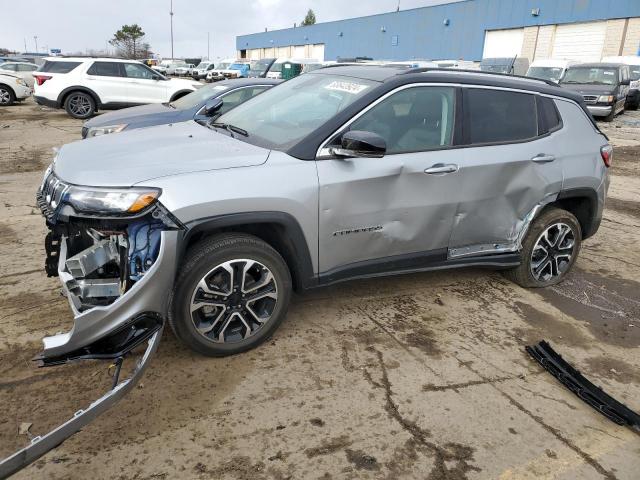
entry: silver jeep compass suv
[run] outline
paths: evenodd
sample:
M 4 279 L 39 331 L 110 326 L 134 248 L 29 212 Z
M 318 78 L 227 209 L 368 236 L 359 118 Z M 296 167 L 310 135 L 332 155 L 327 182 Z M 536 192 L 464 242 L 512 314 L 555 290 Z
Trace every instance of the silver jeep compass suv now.
M 575 263 L 582 242 L 598 230 L 605 200 L 612 149 L 591 118 L 580 95 L 541 81 L 486 73 L 363 66 L 341 66 L 316 70 L 287 82 L 231 110 L 210 124 L 189 122 L 142 129 L 64 145 L 46 174 L 37 199 L 51 229 L 46 241 L 46 273 L 59 276 L 76 321 L 69 332 L 45 338 L 41 361 L 49 365 L 79 358 L 114 358 L 130 350 L 168 321 L 177 336 L 190 347 L 206 355 L 228 355 L 252 348 L 267 339 L 284 319 L 292 292 L 355 278 L 468 266 L 504 268 L 507 276 L 524 287 L 542 287 L 559 283 Z

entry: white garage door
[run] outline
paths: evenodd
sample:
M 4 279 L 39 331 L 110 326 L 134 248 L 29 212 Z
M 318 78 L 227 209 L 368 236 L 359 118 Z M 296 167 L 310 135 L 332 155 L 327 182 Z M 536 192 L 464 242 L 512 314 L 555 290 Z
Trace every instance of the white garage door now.
M 487 31 L 485 35 L 485 40 L 483 54 L 483 58 L 515 57 L 520 55 L 522 48 L 524 33 L 524 29 L 514 29 Z
M 553 50 L 553 58 L 559 58 L 570 59 L 587 62 L 594 61 L 600 61 L 602 54 L 606 32 L 606 22 L 592 22 L 567 25 L 559 25 L 556 29 Z
M 312 58 L 320 61 L 324 61 L 325 48 L 325 44 L 314 44 L 312 48 L 311 57 Z
M 305 58 L 305 46 L 303 45 L 297 45 L 293 47 L 293 49 L 292 58 L 296 58 L 298 59 Z

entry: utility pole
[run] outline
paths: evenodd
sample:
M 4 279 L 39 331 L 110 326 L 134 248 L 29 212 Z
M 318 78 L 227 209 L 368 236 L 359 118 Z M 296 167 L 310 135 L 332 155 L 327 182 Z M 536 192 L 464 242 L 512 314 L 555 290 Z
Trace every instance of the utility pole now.
M 24 37 L 24 53 L 27 53 L 28 52 L 27 47 L 26 37 Z
M 210 60 L 210 32 L 207 32 L 207 60 Z
M 36 53 L 38 53 L 38 46 L 37 42 L 38 36 L 34 36 L 35 46 Z
M 174 0 L 170 0 L 170 11 L 171 31 L 171 58 L 173 61 L 174 57 L 174 51 L 173 32 L 173 14 L 174 16 L 172 5 Z

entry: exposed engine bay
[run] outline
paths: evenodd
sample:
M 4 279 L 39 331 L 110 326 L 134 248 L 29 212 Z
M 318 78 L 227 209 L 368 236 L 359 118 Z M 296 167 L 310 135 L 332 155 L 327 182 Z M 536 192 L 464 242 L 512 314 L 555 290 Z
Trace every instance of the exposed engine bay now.
M 128 222 L 120 220 L 91 220 L 83 219 L 73 223 L 59 223 L 53 226 L 47 236 L 45 244 L 47 256 L 45 264 L 45 269 L 48 276 L 62 276 L 75 308 L 79 312 L 98 306 L 108 305 L 128 291 L 134 283 L 140 280 L 157 259 L 160 248 L 161 231 L 167 227 L 162 221 L 152 214 Z M 65 255 L 61 256 L 61 249 L 65 249 Z

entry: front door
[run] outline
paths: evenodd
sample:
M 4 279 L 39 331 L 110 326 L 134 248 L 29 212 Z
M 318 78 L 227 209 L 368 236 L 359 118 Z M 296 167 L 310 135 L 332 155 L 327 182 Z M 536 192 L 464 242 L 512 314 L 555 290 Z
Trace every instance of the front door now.
M 167 102 L 167 85 L 168 81 L 162 80 L 158 80 L 157 77 L 151 69 L 141 64 L 135 63 L 124 63 L 124 71 L 128 82 L 129 102 L 136 104 L 159 103 Z
M 374 132 L 386 141 L 387 150 L 383 158 L 319 158 L 317 162 L 320 189 L 319 218 L 319 270 L 329 281 L 340 277 L 340 272 L 349 270 L 351 275 L 368 274 L 386 270 L 398 270 L 445 258 L 457 203 L 456 184 L 458 150 L 450 149 L 453 137 L 456 90 L 451 87 L 413 86 L 397 90 L 355 118 L 342 132 L 351 130 Z M 341 133 L 330 143 L 339 145 Z

